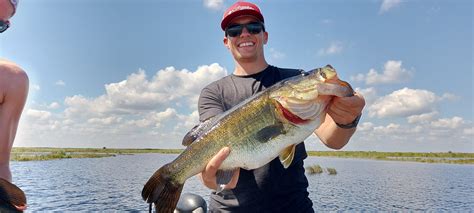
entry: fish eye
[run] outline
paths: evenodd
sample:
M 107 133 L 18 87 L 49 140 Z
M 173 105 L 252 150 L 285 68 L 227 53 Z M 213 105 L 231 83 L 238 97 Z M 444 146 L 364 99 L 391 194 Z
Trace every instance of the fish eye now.
M 324 79 L 328 78 L 326 77 L 326 73 L 321 71 L 320 74 Z

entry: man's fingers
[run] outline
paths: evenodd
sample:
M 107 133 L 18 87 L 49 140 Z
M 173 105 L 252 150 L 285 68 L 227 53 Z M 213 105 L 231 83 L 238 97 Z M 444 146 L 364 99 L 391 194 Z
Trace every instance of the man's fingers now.
M 226 159 L 230 152 L 230 150 L 228 147 L 224 147 L 210 160 L 206 167 L 206 173 L 210 173 L 215 174 L 222 163 L 222 162 Z
M 216 175 L 217 171 L 224 160 L 226 159 L 230 152 L 230 150 L 228 147 L 224 147 L 210 160 L 206 166 L 205 170 L 200 173 L 200 177 L 205 186 L 206 186 L 211 189 L 215 189 L 217 188 L 216 181 Z
M 352 122 L 361 112 L 365 104 L 365 99 L 359 94 L 355 92 L 354 96 L 348 97 L 335 97 L 332 102 L 328 109 L 328 113 L 333 119 L 337 123 L 344 124 Z

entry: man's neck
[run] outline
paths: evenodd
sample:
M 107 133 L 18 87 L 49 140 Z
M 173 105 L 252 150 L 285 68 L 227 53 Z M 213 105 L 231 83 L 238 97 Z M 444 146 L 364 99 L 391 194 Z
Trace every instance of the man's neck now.
M 233 73 L 234 75 L 243 76 L 255 74 L 262 71 L 268 67 L 269 66 L 267 62 L 264 60 L 260 62 L 252 62 L 248 63 L 242 62 L 236 62 L 235 65 L 236 63 L 235 69 Z

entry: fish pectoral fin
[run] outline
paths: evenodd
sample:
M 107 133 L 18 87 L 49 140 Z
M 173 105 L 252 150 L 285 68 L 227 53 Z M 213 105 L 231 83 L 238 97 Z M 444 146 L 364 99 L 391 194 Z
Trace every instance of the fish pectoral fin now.
M 216 184 L 219 185 L 224 185 L 229 183 L 232 179 L 233 175 L 236 170 L 236 169 L 240 169 L 238 168 L 231 170 L 218 170 L 216 174 Z
M 265 143 L 279 135 L 284 134 L 284 127 L 282 123 L 278 123 L 276 124 L 275 124 L 265 127 L 259 131 L 255 134 L 255 137 L 259 142 L 264 143 Z
M 289 146 L 282 151 L 279 156 L 280 161 L 285 169 L 287 169 L 291 164 L 294 158 L 295 149 L 296 145 L 294 144 Z
M 192 127 L 194 128 L 192 129 L 186 134 L 182 140 L 182 145 L 184 146 L 188 146 L 193 142 L 194 142 L 197 137 L 196 136 L 194 133 L 194 130 L 199 126 L 194 126 L 196 127 Z

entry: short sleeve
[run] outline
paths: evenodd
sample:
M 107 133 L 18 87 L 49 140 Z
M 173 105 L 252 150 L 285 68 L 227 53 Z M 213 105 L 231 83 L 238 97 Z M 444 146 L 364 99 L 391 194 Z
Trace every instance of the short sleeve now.
M 224 108 L 221 96 L 218 90 L 218 89 L 217 85 L 213 84 L 211 84 L 204 88 L 201 92 L 198 103 L 198 109 L 200 118 L 198 119 L 202 122 L 210 118 L 220 114 L 224 112 Z

